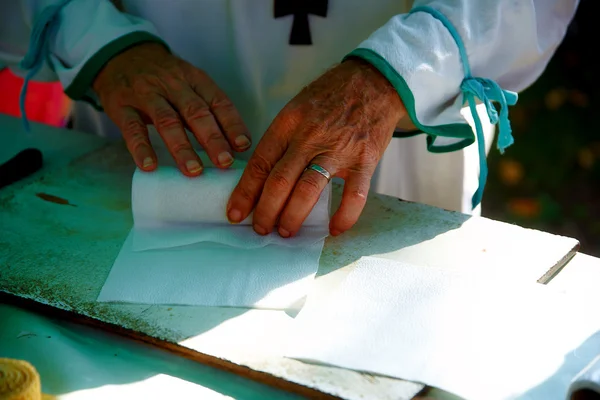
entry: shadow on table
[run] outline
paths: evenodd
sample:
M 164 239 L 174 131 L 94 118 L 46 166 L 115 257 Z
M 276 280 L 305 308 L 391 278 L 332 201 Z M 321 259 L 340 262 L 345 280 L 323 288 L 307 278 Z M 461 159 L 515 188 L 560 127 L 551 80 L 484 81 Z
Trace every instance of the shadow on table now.
M 77 324 L 68 323 L 39 315 L 14 306 L 0 304 L 0 357 L 28 360 L 40 374 L 44 393 L 55 395 L 69 394 L 74 399 L 107 398 L 127 396 L 133 398 L 168 398 L 160 395 L 171 392 L 174 398 L 215 398 L 218 394 L 237 399 L 293 399 L 299 397 L 230 373 L 203 365 L 129 339 Z M 146 380 L 142 386 L 134 384 Z M 117 388 L 112 385 L 124 385 Z
M 533 399 L 566 399 L 567 392 L 562 393 L 570 384 L 573 378 L 593 361 L 596 357 L 600 355 L 600 330 L 587 339 L 581 344 L 565 355 L 563 363 L 557 371 L 550 377 L 521 395 L 518 399 L 526 400 Z M 582 399 L 586 398 L 591 399 L 600 399 L 600 394 L 596 393 L 595 397 L 582 397 Z

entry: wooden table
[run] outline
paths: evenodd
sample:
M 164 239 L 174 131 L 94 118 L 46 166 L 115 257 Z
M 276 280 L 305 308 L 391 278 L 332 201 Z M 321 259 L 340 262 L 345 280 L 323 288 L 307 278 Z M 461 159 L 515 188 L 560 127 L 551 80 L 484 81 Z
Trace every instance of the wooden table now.
M 26 139 L 17 119 L 0 115 L 0 136 L 6 145 L 0 146 L 0 163 L 16 148 L 34 144 L 43 150 L 49 163 L 40 173 L 0 191 L 0 290 L 5 301 L 10 301 L 113 331 L 153 344 L 205 364 L 222 368 L 271 385 L 312 397 L 359 399 L 411 399 L 425 388 L 421 384 L 334 368 L 307 364 L 281 357 L 281 347 L 294 315 L 281 311 L 208 307 L 177 307 L 96 303 L 96 298 L 132 223 L 130 207 L 130 184 L 134 166 L 122 143 L 109 144 L 97 137 L 35 125 L 33 136 Z M 372 255 L 389 258 L 425 267 L 434 266 L 475 271 L 492 275 L 500 281 L 526 281 L 546 283 L 573 257 L 578 247 L 578 241 L 482 218 L 468 216 L 372 193 L 363 215 L 354 229 L 338 238 L 328 238 L 322 255 L 317 279 L 315 296 L 325 296 L 352 268 L 353 262 L 362 256 Z M 67 200 L 57 202 L 47 195 Z M 340 192 L 338 187 L 335 191 L 338 202 Z

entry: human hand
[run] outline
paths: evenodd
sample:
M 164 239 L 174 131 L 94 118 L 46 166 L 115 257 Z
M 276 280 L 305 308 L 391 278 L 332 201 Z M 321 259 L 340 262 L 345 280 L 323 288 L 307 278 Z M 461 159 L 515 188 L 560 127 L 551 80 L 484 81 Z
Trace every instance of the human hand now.
M 330 233 L 336 236 L 352 227 L 362 212 L 370 186 L 370 181 L 377 165 L 392 137 L 394 129 L 407 114 L 399 95 L 386 78 L 376 69 L 365 61 L 352 58 L 333 68 L 305 88 L 281 110 L 259 143 L 228 203 L 227 214 L 230 221 L 236 223 L 245 219 L 254 208 L 253 221 L 254 230 L 261 235 L 270 233 L 277 224 L 279 234 L 283 237 L 290 237 L 296 234 L 318 200 L 322 191 L 328 183 L 328 179 L 314 170 L 305 170 L 311 163 L 320 166 L 331 174 L 345 180 L 343 195 L 340 206 L 330 221 Z
M 189 141 L 184 128 L 188 128 L 205 150 L 213 163 L 218 167 L 227 168 L 234 162 L 232 151 L 243 152 L 251 146 L 249 133 L 239 114 L 229 99 L 205 73 L 173 55 L 162 45 L 155 43 L 144 43 L 131 48 L 116 56 L 103 68 L 94 81 L 93 88 L 98 95 L 106 113 L 121 130 L 129 151 L 138 167 L 146 172 L 157 168 L 157 159 L 148 137 L 147 124 L 154 124 L 181 171 L 188 176 L 197 176 L 203 171 L 202 163 Z

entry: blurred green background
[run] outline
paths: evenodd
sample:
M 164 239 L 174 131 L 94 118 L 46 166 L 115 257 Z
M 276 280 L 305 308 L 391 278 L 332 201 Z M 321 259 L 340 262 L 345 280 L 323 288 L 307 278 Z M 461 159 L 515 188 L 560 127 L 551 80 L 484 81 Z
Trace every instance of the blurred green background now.
M 493 148 L 488 159 L 490 172 L 483 202 L 482 212 L 484 216 L 579 239 L 582 253 L 600 256 L 600 129 L 596 120 L 600 84 L 597 71 L 596 54 L 600 37 L 596 32 L 598 5 L 592 0 L 582 0 L 565 39 L 540 79 L 528 89 L 521 93 L 518 104 L 509 110 L 515 143 L 502 156 Z

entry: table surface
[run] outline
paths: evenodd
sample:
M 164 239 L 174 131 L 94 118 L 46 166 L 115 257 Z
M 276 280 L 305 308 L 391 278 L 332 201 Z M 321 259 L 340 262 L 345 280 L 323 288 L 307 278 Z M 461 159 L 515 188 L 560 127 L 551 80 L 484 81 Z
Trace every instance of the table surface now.
M 258 379 L 269 377 L 345 398 L 409 399 L 424 388 L 421 384 L 333 368 L 306 364 L 281 357 L 281 341 L 293 318 L 288 312 L 208 307 L 177 307 L 96 303 L 96 298 L 125 237 L 131 227 L 130 186 L 133 164 L 122 144 L 107 145 L 101 138 L 36 125 L 32 137 L 25 137 L 18 120 L 0 115 L 1 138 L 10 145 L 0 147 L 0 162 L 14 149 L 34 144 L 43 151 L 49 163 L 40 173 L 0 191 L 0 225 L 3 229 L 0 245 L 0 291 L 81 315 L 156 339 L 202 356 L 201 361 L 227 368 L 238 373 L 257 372 L 251 377 Z M 488 273 L 500 281 L 537 281 L 545 283 L 563 267 L 576 251 L 578 241 L 481 218 L 468 216 L 378 195 L 370 195 L 367 207 L 357 226 L 347 234 L 327 240 L 315 285 L 315 296 L 325 296 L 352 268 L 353 262 L 362 256 L 375 255 L 423 266 L 465 269 Z M 67 199 L 72 206 L 44 200 L 39 192 Z

